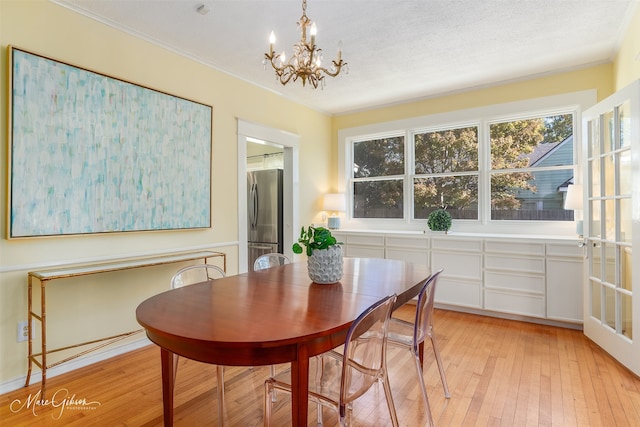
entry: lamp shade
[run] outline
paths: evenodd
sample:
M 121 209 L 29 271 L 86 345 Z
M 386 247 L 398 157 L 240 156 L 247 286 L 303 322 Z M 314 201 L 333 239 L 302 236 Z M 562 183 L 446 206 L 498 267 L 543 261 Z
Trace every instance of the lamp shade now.
M 567 210 L 583 210 L 583 186 L 579 184 L 573 184 L 568 186 L 565 201 L 564 208 Z
M 342 212 L 346 210 L 346 204 L 345 195 L 342 193 L 332 193 L 324 195 L 323 208 L 324 211 L 337 212 Z

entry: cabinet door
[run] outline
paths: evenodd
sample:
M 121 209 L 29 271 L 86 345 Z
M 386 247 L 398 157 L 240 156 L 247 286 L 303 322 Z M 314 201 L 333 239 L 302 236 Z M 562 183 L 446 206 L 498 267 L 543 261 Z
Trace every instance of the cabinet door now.
M 583 263 L 581 259 L 563 258 L 550 258 L 546 260 L 547 278 L 547 317 L 559 320 L 582 323 L 583 317 L 582 283 L 583 279 Z

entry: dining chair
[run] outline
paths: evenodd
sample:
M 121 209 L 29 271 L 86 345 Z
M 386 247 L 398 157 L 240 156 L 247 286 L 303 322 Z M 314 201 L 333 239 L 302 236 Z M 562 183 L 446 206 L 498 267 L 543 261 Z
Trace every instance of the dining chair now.
M 209 264 L 194 264 L 179 269 L 173 276 L 171 280 L 171 288 L 174 289 L 193 284 L 226 277 L 224 270 L 217 266 Z M 216 368 L 217 379 L 218 417 L 218 425 L 223 427 L 224 423 L 224 367 L 218 365 Z M 179 356 L 176 354 L 173 355 L 174 385 L 177 373 Z
M 433 312 L 434 298 L 439 277 L 444 269 L 440 269 L 426 280 L 418 295 L 415 318 L 413 323 L 391 317 L 388 334 L 388 345 L 409 349 L 414 357 L 415 366 L 430 427 L 434 425 L 424 381 L 423 372 L 419 349 L 421 344 L 429 337 L 432 345 L 444 390 L 446 399 L 450 397 L 444 369 L 433 328 Z
M 291 262 L 287 256 L 283 254 L 274 252 L 261 255 L 255 260 L 254 265 L 254 271 L 258 271 L 270 268 L 287 264 Z M 275 365 L 270 365 L 270 376 L 273 377 L 276 375 Z M 277 400 L 275 392 L 272 396 L 272 401 L 274 402 Z
M 257 271 L 277 266 L 288 264 L 292 261 L 285 255 L 280 253 L 268 253 L 260 256 L 255 260 L 253 268 L 255 272 Z
M 382 382 L 391 419 L 393 426 L 399 426 L 387 373 L 386 355 L 387 331 L 392 308 L 396 298 L 395 294 L 380 300 L 361 313 L 348 329 L 342 353 L 332 350 L 312 360 L 322 365 L 316 368 L 317 375 L 309 379 L 309 399 L 318 404 L 318 422 L 321 426 L 322 406 L 330 407 L 338 413 L 341 426 L 349 426 L 351 421 L 352 403 L 370 389 L 372 385 L 378 381 Z M 270 395 L 273 391 L 278 390 L 291 393 L 291 371 L 289 369 L 265 381 L 264 425 L 269 426 L 271 421 L 272 403 Z

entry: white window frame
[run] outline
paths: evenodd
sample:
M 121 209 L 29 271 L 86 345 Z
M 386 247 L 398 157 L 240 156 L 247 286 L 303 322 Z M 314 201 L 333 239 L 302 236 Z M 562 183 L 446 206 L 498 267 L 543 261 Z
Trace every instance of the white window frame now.
M 575 235 L 575 223 L 570 221 L 522 221 L 490 220 L 490 185 L 489 174 L 490 163 L 489 140 L 489 125 L 497 122 L 570 113 L 574 113 L 574 153 L 575 177 L 581 173 L 582 146 L 581 129 L 581 112 L 596 104 L 597 98 L 595 89 L 526 100 L 480 107 L 375 124 L 343 129 L 338 132 L 338 190 L 346 193 L 347 209 L 342 225 L 343 229 L 379 231 L 423 231 L 428 229 L 424 219 L 412 220 L 413 200 L 414 157 L 413 138 L 414 133 L 440 129 L 478 126 L 479 157 L 478 220 L 455 220 L 451 232 L 455 233 L 524 234 L 543 235 Z M 351 171 L 352 159 L 352 142 L 386 137 L 401 134 L 405 135 L 404 219 L 369 219 L 352 217 Z

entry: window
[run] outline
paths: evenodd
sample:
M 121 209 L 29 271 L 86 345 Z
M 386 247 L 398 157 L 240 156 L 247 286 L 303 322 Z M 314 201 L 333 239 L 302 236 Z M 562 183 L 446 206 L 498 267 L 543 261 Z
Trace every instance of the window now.
M 491 188 L 490 203 L 492 220 L 524 220 L 573 221 L 573 211 L 564 209 L 564 196 L 568 184 L 572 182 L 574 173 L 573 134 L 573 114 L 565 114 L 489 124 L 490 136 L 491 170 L 490 174 Z
M 353 218 L 402 218 L 403 216 L 405 163 L 404 136 L 394 136 L 385 138 L 353 142 L 353 163 L 352 167 L 353 189 Z
M 453 217 L 455 231 L 522 233 L 524 221 L 527 233 L 573 233 L 574 212 L 563 208 L 566 190 L 578 172 L 579 111 L 595 103 L 595 91 L 586 91 L 426 116 L 341 130 L 338 135 L 341 146 L 339 153 L 339 185 L 348 195 L 348 212 L 344 227 L 424 230 L 430 212 L 444 206 Z
M 426 219 L 431 211 L 443 207 L 449 211 L 454 219 L 478 219 L 478 127 L 465 127 L 454 129 L 449 129 L 414 134 L 415 176 L 413 182 L 413 217 L 417 219 Z

